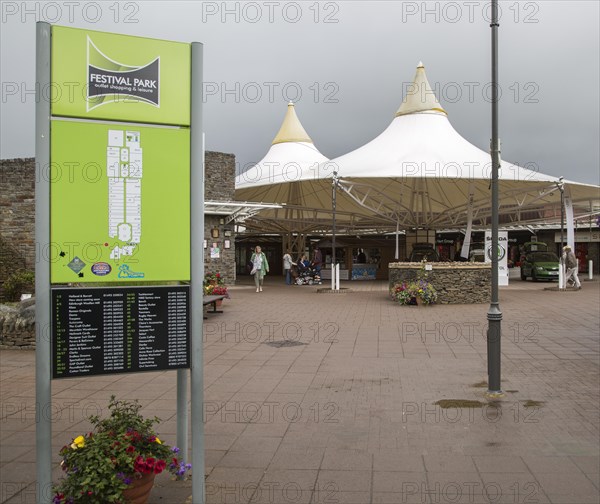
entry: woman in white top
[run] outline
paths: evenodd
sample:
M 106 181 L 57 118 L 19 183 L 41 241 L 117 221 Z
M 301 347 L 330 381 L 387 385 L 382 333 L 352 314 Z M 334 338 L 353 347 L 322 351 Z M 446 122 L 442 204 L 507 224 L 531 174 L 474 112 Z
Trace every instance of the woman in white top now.
M 296 263 L 294 263 L 290 254 L 290 250 L 288 249 L 284 255 L 283 258 L 283 264 L 285 275 L 285 281 L 286 285 L 290 285 L 292 284 L 291 279 L 291 269 L 292 265 L 296 266 Z

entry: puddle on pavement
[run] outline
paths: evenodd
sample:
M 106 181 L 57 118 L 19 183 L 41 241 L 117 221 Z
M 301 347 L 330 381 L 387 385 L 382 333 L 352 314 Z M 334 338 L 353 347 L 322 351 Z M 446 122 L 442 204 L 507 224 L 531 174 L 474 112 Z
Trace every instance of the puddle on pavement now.
M 453 399 L 443 399 L 445 400 L 440 400 L 434 403 L 434 405 L 437 405 L 444 409 L 455 408 L 481 408 L 487 406 L 498 407 L 500 406 L 494 403 L 484 402 L 477 400 Z
M 477 383 L 476 383 L 471 386 L 474 388 L 487 388 L 488 385 L 486 381 L 482 381 Z
M 529 408 L 542 407 L 545 403 L 544 401 L 526 400 L 523 405 L 525 408 Z

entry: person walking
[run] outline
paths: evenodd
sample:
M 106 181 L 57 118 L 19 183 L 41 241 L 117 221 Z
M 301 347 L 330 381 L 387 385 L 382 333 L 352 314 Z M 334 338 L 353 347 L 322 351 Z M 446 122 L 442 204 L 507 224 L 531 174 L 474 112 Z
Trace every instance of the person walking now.
M 578 267 L 577 260 L 572 250 L 571 246 L 567 245 L 563 247 L 563 261 L 565 265 L 566 269 L 565 282 L 566 287 L 571 277 L 573 282 L 576 289 L 581 289 L 581 285 L 580 281 L 578 277 Z
M 291 270 L 292 266 L 296 266 L 296 263 L 294 263 L 290 254 L 290 250 L 288 249 L 284 255 L 283 258 L 283 264 L 285 275 L 285 281 L 286 285 L 290 285 L 292 284 L 291 277 Z
M 252 266 L 251 274 L 254 275 L 254 279 L 257 293 L 262 291 L 264 277 L 269 271 L 269 265 L 266 256 L 262 251 L 260 246 L 256 246 L 254 252 L 251 257 Z

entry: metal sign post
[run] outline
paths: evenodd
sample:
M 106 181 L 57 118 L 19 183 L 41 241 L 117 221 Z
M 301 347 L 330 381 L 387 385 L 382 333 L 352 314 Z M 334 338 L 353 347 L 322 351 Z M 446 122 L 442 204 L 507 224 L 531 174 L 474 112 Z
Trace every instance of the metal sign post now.
M 51 452 L 52 426 L 51 418 L 45 412 L 51 411 L 51 357 L 50 322 L 50 261 L 43 258 L 43 251 L 50 242 L 50 178 L 44 175 L 44 168 L 50 166 L 50 100 L 36 100 L 36 136 L 35 145 L 36 169 L 35 198 L 35 237 L 36 245 L 35 287 L 36 369 L 36 408 L 38 412 L 36 431 L 36 457 L 37 495 L 36 502 L 43 504 L 52 502 L 52 456 Z M 41 89 L 49 89 L 51 76 L 51 25 L 44 22 L 37 22 L 36 27 L 36 85 Z
M 192 433 L 192 504 L 205 504 L 205 498 L 203 393 L 203 306 L 201 302 L 203 295 L 204 259 L 204 149 L 202 101 L 203 65 L 203 43 L 192 43 L 192 71 L 191 82 L 192 86 L 191 107 L 192 112 L 191 121 L 191 246 L 192 253 L 191 270 L 191 297 L 192 301 L 191 318 L 192 351 L 191 364 L 191 411 Z
M 36 398 L 37 416 L 36 441 L 37 503 L 52 503 L 52 467 L 51 378 L 168 369 L 177 370 L 177 440 L 184 462 L 188 456 L 188 381 L 192 367 L 192 411 L 197 433 L 194 437 L 194 503 L 204 503 L 204 452 L 202 410 L 203 391 L 202 332 L 203 234 L 204 230 L 202 114 L 202 45 L 159 40 L 56 26 L 41 22 L 37 24 L 36 82 L 41 90 L 67 83 L 79 85 L 86 93 L 62 94 L 57 99 L 36 101 L 36 239 L 38 255 L 36 262 Z M 47 174 L 45 169 L 60 170 L 66 165 L 74 169 L 73 181 Z M 117 282 L 119 287 L 66 287 L 72 283 L 85 283 Z M 40 256 L 50 244 L 61 253 L 51 261 Z M 99 179 L 91 180 L 83 170 L 86 165 L 95 165 Z M 178 254 L 174 261 L 170 249 L 163 246 L 167 241 Z M 149 280 L 156 283 L 150 288 L 138 285 Z M 94 248 L 94 256 L 86 254 L 86 246 Z M 164 178 L 164 165 L 169 164 L 169 176 Z M 159 211 L 163 204 L 169 211 Z

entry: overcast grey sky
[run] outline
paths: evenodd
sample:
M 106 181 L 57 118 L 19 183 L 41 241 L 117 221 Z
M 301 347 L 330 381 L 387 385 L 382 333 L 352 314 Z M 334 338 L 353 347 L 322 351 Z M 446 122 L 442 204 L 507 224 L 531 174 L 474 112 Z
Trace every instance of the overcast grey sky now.
M 360 147 L 382 132 L 392 120 L 419 61 L 423 61 L 430 82 L 455 129 L 473 144 L 488 151 L 490 134 L 490 107 L 489 100 L 490 52 L 489 1 L 370 1 L 164 2 L 90 2 L 78 0 L 67 2 L 37 2 L 3 1 L 1 27 L 1 158 L 34 156 L 34 152 L 35 68 L 35 22 L 39 20 L 59 25 L 204 44 L 206 149 L 234 153 L 240 170 L 262 159 L 280 126 L 289 99 L 296 101 L 297 114 L 319 150 L 330 159 Z M 599 31 L 600 10 L 598 1 L 512 1 L 500 1 L 502 12 L 499 34 L 502 99 L 500 106 L 500 133 L 503 159 L 576 181 L 600 184 Z

